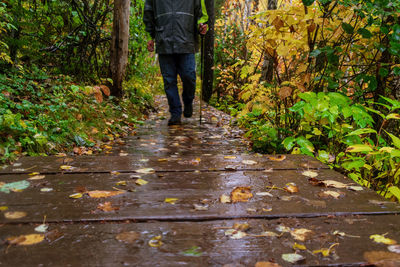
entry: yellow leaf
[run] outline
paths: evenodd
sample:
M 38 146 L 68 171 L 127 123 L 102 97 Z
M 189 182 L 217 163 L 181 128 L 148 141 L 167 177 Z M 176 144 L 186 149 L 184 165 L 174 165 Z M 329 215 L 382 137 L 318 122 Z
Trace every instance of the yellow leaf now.
M 120 181 L 115 184 L 118 186 L 126 186 L 127 185 L 127 181 Z
M 299 244 L 295 242 L 292 248 L 295 250 L 307 250 L 306 246 L 305 246 L 301 244 Z
M 35 176 L 41 174 L 38 172 L 33 172 L 28 175 L 30 176 Z
M 235 159 L 238 157 L 234 156 L 224 156 L 224 159 Z
M 0 211 L 4 211 L 8 210 L 8 207 L 6 206 L 0 206 Z
M 159 247 L 164 244 L 163 243 L 162 240 L 161 242 L 162 236 L 160 235 L 158 236 L 156 236 L 149 240 L 148 244 L 150 245 L 148 246 L 155 247 Z
M 376 235 L 372 235 L 371 234 L 370 239 L 372 239 L 376 242 L 378 243 L 382 243 L 388 245 L 393 245 L 397 244 L 397 241 L 385 237 L 386 234 L 382 235 L 374 234 Z
M 7 240 L 10 244 L 19 245 L 33 245 L 42 242 L 44 239 L 44 234 L 31 234 L 27 235 L 23 235 L 16 237 L 11 237 L 7 238 Z
M 167 203 L 169 203 L 173 205 L 177 203 L 176 202 L 180 199 L 176 198 L 165 198 L 164 202 Z
M 75 193 L 68 196 L 71 198 L 77 199 L 83 197 L 83 194 L 81 193 Z
M 143 179 L 140 178 L 136 180 L 135 183 L 141 186 L 144 185 L 148 184 L 148 181 L 147 181 Z
M 278 162 L 282 161 L 286 159 L 286 156 L 284 155 L 280 155 L 276 156 L 270 156 L 269 159 L 273 161 L 278 161 Z
M 95 191 L 91 191 L 87 192 L 90 197 L 93 198 L 100 198 L 116 196 L 122 194 L 126 192 L 122 191 L 109 191 L 93 190 Z
M 166 158 L 162 158 L 158 159 L 158 162 L 166 162 L 169 160 Z
M 251 188 L 249 187 L 236 187 L 231 193 L 230 197 L 233 203 L 240 202 L 246 202 L 253 197 L 253 194 L 251 192 Z
M 59 167 L 61 168 L 59 169 L 64 170 L 70 170 L 74 167 L 67 165 L 63 165 Z

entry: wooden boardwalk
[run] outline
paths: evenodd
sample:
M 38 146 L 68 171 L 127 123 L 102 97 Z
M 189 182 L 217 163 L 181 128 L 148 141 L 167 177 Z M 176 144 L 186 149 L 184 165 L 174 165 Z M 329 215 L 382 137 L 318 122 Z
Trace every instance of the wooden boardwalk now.
M 97 156 L 23 158 L 12 166 L 0 170 L 0 238 L 2 242 L 0 266 L 272 266 L 357 266 L 371 264 L 386 266 L 400 266 L 400 248 L 393 243 L 400 242 L 400 204 L 386 201 L 370 190 L 356 185 L 350 180 L 310 157 L 299 155 L 278 156 L 251 154 L 247 152 L 247 146 L 240 130 L 229 126 L 230 117 L 209 108 L 205 108 L 204 121 L 200 127 L 197 116 L 185 120 L 182 126 L 167 127 L 164 107 L 159 113 L 153 114 L 145 124 L 137 129 L 136 134 L 122 140 L 107 148 L 107 153 Z

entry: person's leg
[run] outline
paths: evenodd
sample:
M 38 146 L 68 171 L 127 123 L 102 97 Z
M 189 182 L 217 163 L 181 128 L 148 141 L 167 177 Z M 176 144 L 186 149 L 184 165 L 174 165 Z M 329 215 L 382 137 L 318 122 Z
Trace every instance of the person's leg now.
M 179 54 L 178 58 L 177 71 L 182 81 L 183 87 L 182 98 L 184 105 L 184 117 L 191 117 L 193 110 L 192 103 L 195 96 L 196 82 L 196 73 L 195 54 Z
M 177 64 L 176 55 L 164 54 L 159 54 L 159 62 L 160 68 L 163 78 L 164 84 L 164 88 L 168 101 L 169 106 L 169 110 L 171 114 L 170 122 L 180 122 L 182 111 L 182 106 L 177 85 Z

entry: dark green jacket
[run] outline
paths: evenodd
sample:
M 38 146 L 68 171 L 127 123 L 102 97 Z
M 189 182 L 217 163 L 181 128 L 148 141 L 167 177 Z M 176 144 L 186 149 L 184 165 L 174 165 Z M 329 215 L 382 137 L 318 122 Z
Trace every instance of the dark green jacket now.
M 156 44 L 156 52 L 160 54 L 187 53 L 195 53 L 198 49 L 198 23 L 207 23 L 208 17 L 203 0 L 146 0 L 144 10 L 144 16 L 143 20 L 147 31 Z

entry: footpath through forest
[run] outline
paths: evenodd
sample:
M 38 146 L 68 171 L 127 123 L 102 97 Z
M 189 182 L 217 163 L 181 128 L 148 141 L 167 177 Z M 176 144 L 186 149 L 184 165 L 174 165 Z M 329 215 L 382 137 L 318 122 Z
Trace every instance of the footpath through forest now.
M 249 153 L 248 147 L 240 129 L 229 126 L 230 117 L 209 107 L 204 108 L 202 126 L 197 111 L 192 119 L 185 119 L 183 125 L 168 127 L 165 100 L 161 99 L 159 112 L 151 115 L 148 121 L 137 129 L 134 135 L 116 142 L 114 146 L 106 147 L 107 153 L 98 156 L 21 158 L 16 164 L 0 170 L 0 235 L 1 243 L 0 266 L 223 266 L 227 267 L 252 266 L 289 266 L 294 265 L 317 266 L 361 265 L 369 263 L 384 266 L 400 266 L 400 247 L 395 243 L 400 242 L 400 204 L 386 201 L 370 190 L 359 186 L 311 157 L 300 155 L 261 155 Z

